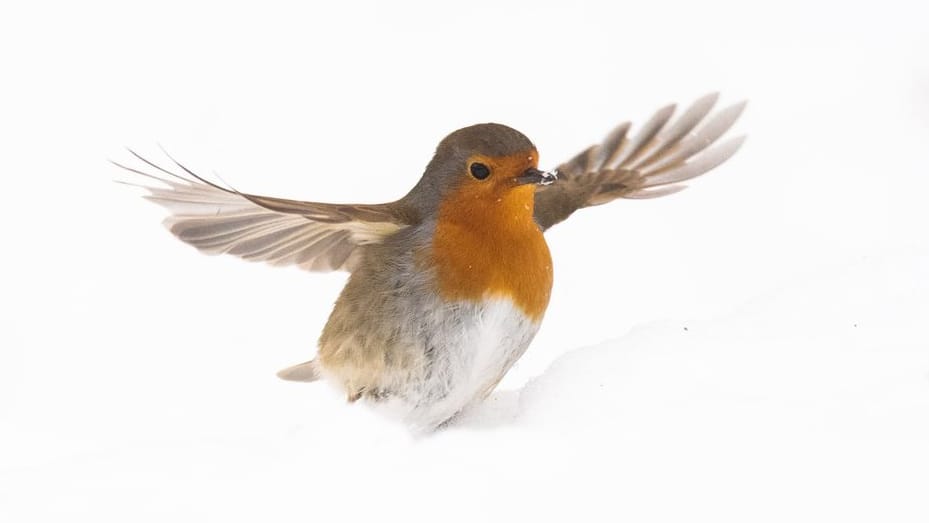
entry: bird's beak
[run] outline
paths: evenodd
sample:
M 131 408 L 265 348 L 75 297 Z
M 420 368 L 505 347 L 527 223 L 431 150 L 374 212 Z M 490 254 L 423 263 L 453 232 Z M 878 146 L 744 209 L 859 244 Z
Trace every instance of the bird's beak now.
M 544 171 L 534 168 L 529 168 L 522 174 L 516 177 L 515 180 L 517 185 L 533 184 L 544 185 L 549 185 L 553 183 L 557 180 L 557 171 Z

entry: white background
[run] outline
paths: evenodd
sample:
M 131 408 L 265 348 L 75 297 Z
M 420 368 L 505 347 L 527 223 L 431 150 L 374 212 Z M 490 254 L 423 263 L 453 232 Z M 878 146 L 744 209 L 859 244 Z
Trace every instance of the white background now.
M 918 2 L 779 2 L 768 7 L 739 2 L 476 2 L 455 5 L 359 2 L 315 6 L 294 4 L 38 2 L 0 7 L 0 164 L 3 186 L 0 292 L 0 521 L 348 520 L 374 517 L 415 520 L 522 520 L 529 517 L 615 521 L 925 521 L 929 516 L 929 237 L 926 233 L 929 153 L 929 14 Z M 307 359 L 345 276 L 310 274 L 200 255 L 157 225 L 164 213 L 113 179 L 132 180 L 105 160 L 131 161 L 124 144 L 159 159 L 158 142 L 184 162 L 248 192 L 319 201 L 379 202 L 399 197 L 415 183 L 439 139 L 458 127 L 488 120 L 519 128 L 538 145 L 544 167 L 553 167 L 627 119 L 640 123 L 668 101 L 685 103 L 717 89 L 724 103 L 751 102 L 733 133 L 750 135 L 738 155 L 683 193 L 660 200 L 619 202 L 580 213 L 548 234 L 556 265 L 556 289 L 543 327 L 533 346 L 486 405 L 446 431 L 421 439 L 344 401 L 324 386 L 283 384 L 272 375 L 278 368 Z

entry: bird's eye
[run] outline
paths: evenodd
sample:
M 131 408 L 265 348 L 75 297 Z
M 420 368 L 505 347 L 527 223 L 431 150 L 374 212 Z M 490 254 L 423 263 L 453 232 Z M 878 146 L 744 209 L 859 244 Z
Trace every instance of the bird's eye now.
M 473 177 L 479 180 L 483 180 L 490 176 L 491 173 L 489 168 L 484 164 L 475 162 L 470 165 L 470 172 Z

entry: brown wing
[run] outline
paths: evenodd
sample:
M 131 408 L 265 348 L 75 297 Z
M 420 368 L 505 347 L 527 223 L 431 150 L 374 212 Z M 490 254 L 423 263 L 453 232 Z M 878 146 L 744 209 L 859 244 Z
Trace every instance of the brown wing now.
M 315 271 L 352 270 L 358 258 L 358 246 L 377 242 L 410 224 L 401 208 L 396 203 L 372 205 L 345 205 L 298 201 L 245 194 L 209 182 L 172 159 L 185 174 L 178 174 L 149 161 L 130 150 L 132 155 L 160 174 L 154 174 L 115 163 L 120 167 L 158 182 L 164 186 L 140 185 L 150 191 L 146 198 L 167 208 L 171 213 L 163 223 L 176 237 L 208 254 L 228 253 L 252 261 L 262 261 L 275 265 L 295 265 L 303 269 Z
M 680 183 L 707 172 L 730 158 L 742 144 L 745 137 L 741 136 L 713 145 L 732 126 L 747 104 L 742 102 L 710 114 L 719 96 L 715 93 L 700 98 L 672 123 L 675 106 L 670 105 L 660 109 L 631 139 L 628 134 L 630 122 L 619 125 L 600 144 L 592 146 L 557 168 L 559 179 L 553 184 L 537 188 L 535 200 L 535 218 L 543 230 L 564 220 L 578 209 L 603 204 L 618 198 L 638 199 L 660 197 L 686 188 Z

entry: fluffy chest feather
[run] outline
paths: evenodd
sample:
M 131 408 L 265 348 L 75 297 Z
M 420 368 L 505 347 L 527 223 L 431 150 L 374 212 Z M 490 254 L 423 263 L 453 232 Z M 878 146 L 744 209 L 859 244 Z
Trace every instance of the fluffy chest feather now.
M 430 319 L 436 337 L 434 341 L 443 348 L 432 355 L 428 371 L 419 386 L 413 388 L 406 397 L 407 410 L 404 416 L 407 422 L 429 429 L 450 418 L 473 402 L 480 400 L 489 394 L 506 373 L 525 351 L 538 329 L 539 323 L 529 318 L 509 299 L 493 299 L 480 303 L 462 303 L 457 307 L 437 309 Z
M 407 397 L 415 407 L 407 414 L 407 421 L 423 426 L 430 426 L 448 419 L 472 402 L 488 395 L 508 370 L 525 351 L 537 331 L 549 301 L 552 284 L 552 262 L 546 242 L 532 217 L 532 187 L 511 190 L 494 198 L 487 198 L 485 194 L 456 194 L 441 206 L 431 245 L 429 262 L 435 275 L 439 304 L 424 315 L 428 330 L 436 335 L 431 344 L 441 349 L 432 354 L 428 371 L 415 398 Z

